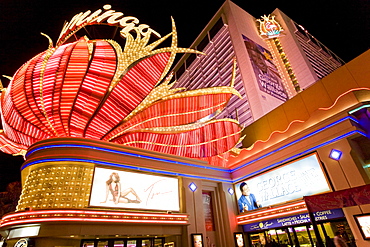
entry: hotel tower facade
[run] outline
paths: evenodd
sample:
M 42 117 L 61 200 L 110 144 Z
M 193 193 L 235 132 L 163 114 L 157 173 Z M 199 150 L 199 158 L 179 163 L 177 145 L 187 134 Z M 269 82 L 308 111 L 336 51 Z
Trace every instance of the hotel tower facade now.
M 265 246 L 274 241 L 283 246 L 328 246 L 338 230 L 350 246 L 368 246 L 370 238 L 370 191 L 369 148 L 370 54 L 369 50 L 346 64 L 305 30 L 279 10 L 256 19 L 230 1 L 226 1 L 189 49 L 177 47 L 177 33 L 174 23 L 170 35 L 162 36 L 136 18 L 111 9 L 109 5 L 94 11 L 87 11 L 77 15 L 64 25 L 59 39 L 46 50 L 27 61 L 13 76 L 8 87 L 2 90 L 1 99 L 2 132 L 0 136 L 1 152 L 24 155 L 25 161 L 21 167 L 22 192 L 16 211 L 2 216 L 0 223 L 0 246 L 127 247 L 185 247 Z M 119 28 L 124 45 L 115 40 L 101 40 L 79 34 L 96 23 Z M 176 53 L 186 53 L 176 66 L 173 75 L 169 74 Z M 164 40 L 170 40 L 170 47 L 163 47 Z

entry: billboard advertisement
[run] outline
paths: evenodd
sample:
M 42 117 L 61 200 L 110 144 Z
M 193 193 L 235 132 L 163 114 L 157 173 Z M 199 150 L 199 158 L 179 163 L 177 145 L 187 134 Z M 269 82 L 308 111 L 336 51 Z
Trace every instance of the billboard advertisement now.
M 269 51 L 243 35 L 243 39 L 248 53 L 253 70 L 257 79 L 257 82 L 260 90 L 280 100 L 285 101 L 289 98 L 283 84 L 277 68 L 273 62 L 273 58 L 271 53 Z
M 239 212 L 241 213 L 251 210 L 283 203 L 301 198 L 307 196 L 330 191 L 330 187 L 322 169 L 320 162 L 316 154 L 313 154 L 299 159 L 247 180 L 241 182 L 235 185 L 235 193 L 237 197 Z
M 168 211 L 180 211 L 179 198 L 179 182 L 177 178 L 139 173 L 103 168 L 99 167 L 95 167 L 89 206 L 98 207 L 123 208 L 151 210 Z

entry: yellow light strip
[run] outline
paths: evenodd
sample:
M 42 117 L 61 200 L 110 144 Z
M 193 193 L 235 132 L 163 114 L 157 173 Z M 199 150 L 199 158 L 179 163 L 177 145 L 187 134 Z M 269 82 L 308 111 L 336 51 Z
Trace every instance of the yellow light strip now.
M 295 75 L 287 57 L 280 42 L 278 38 L 273 38 L 274 44 L 275 44 L 283 63 L 289 76 L 296 91 L 296 92 L 300 92 L 301 90 L 300 86 Z
M 219 120 L 214 120 L 207 122 L 198 122 L 190 124 L 178 126 L 163 127 L 159 127 L 142 129 L 132 132 L 142 132 L 159 133 L 163 134 L 176 133 L 180 133 L 189 131 L 200 128 L 206 125 L 217 122 L 221 122 L 225 121 L 232 122 L 239 124 L 237 120 L 231 119 L 217 119 Z
M 48 61 L 55 51 L 56 49 L 49 46 L 49 47 L 42 62 L 41 68 L 40 70 L 39 89 L 40 97 L 40 101 L 42 109 L 42 112 L 48 124 L 54 133 L 55 136 L 59 136 L 57 132 L 54 128 L 46 112 L 45 106 L 43 98 L 43 85 L 44 75 L 46 67 Z
M 239 131 L 231 135 L 226 136 L 206 142 L 194 144 L 182 145 L 174 145 L 158 143 L 143 141 L 133 141 L 125 143 L 122 144 L 125 145 L 134 144 L 137 143 L 150 144 L 160 146 L 177 147 L 177 148 L 184 147 L 192 147 L 199 146 L 207 144 L 221 140 L 227 138 L 232 137 L 236 135 L 239 135 L 241 131 Z
M 355 91 L 366 90 L 370 90 L 370 88 L 367 88 L 363 87 L 361 88 L 353 88 L 339 95 L 331 106 L 329 107 L 317 108 L 320 110 L 329 110 L 335 106 L 339 100 L 340 98 L 349 93 Z
M 166 100 L 178 98 L 192 97 L 196 96 L 200 96 L 206 94 L 218 94 L 227 93 L 236 95 L 240 98 L 242 98 L 239 92 L 235 89 L 231 87 L 227 86 L 221 86 L 219 87 L 214 87 L 191 90 L 174 94 L 173 95 L 169 95 L 163 98 L 162 100 Z
M 199 112 L 207 111 L 213 108 L 217 108 L 223 106 L 221 105 L 225 105 L 225 103 L 220 103 L 220 104 L 210 107 L 201 110 L 193 111 L 189 112 L 172 114 L 164 115 L 159 116 L 148 119 L 145 120 L 129 127 L 129 128 L 123 130 L 107 140 L 110 141 L 125 133 L 129 132 L 129 131 L 137 126 L 154 120 L 157 119 L 164 117 L 169 117 L 176 116 L 187 115 Z

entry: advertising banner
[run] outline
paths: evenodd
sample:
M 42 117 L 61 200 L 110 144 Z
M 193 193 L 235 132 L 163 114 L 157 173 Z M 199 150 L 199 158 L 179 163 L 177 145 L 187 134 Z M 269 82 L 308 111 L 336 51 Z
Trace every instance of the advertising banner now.
M 211 192 L 202 192 L 203 204 L 203 210 L 204 214 L 205 224 L 206 231 L 215 231 L 213 216 L 213 214 L 212 197 Z
M 287 226 L 292 226 L 302 224 L 310 223 L 311 221 L 308 213 L 304 213 L 306 214 L 302 214 L 286 217 L 280 218 L 257 222 L 249 224 L 243 225 L 244 232 L 247 232 L 263 230 L 282 227 Z M 331 210 L 320 211 L 315 213 L 314 212 L 315 222 L 324 221 L 332 219 L 343 218 L 344 216 L 342 209 L 335 209 Z
M 263 174 L 244 181 L 235 185 L 235 193 L 237 197 L 239 210 L 241 213 L 261 207 L 266 207 L 294 200 L 307 196 L 330 191 L 330 188 L 327 181 L 318 158 L 315 153 L 272 170 Z
M 258 84 L 260 90 L 280 100 L 285 101 L 289 98 L 283 84 L 277 68 L 273 62 L 273 58 L 270 52 L 266 49 L 256 43 L 243 35 L 243 39 L 249 55 L 250 59 Z
M 94 171 L 94 176 L 89 206 L 100 207 L 123 208 L 138 209 L 142 209 L 166 211 L 180 211 L 179 200 L 179 190 L 178 179 L 169 177 L 130 172 L 96 167 Z

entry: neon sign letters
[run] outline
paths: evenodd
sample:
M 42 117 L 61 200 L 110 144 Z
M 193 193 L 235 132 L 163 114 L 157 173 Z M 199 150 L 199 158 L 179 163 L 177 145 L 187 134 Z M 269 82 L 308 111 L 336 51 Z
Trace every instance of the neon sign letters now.
M 99 9 L 92 13 L 90 10 L 77 14 L 72 18 L 70 22 L 66 22 L 62 30 L 58 40 L 57 44 L 61 44 L 72 35 L 82 28 L 88 25 L 102 24 L 106 24 L 112 26 L 118 26 L 122 28 L 120 35 L 124 38 L 126 38 L 127 34 L 132 31 L 136 31 L 139 36 L 139 34 L 144 37 L 152 34 L 152 33 L 158 37 L 162 37 L 159 33 L 150 28 L 148 24 L 139 24 L 139 20 L 135 17 L 130 16 L 126 16 L 121 12 L 117 12 L 111 9 L 111 5 L 104 5 L 103 7 L 104 11 Z

